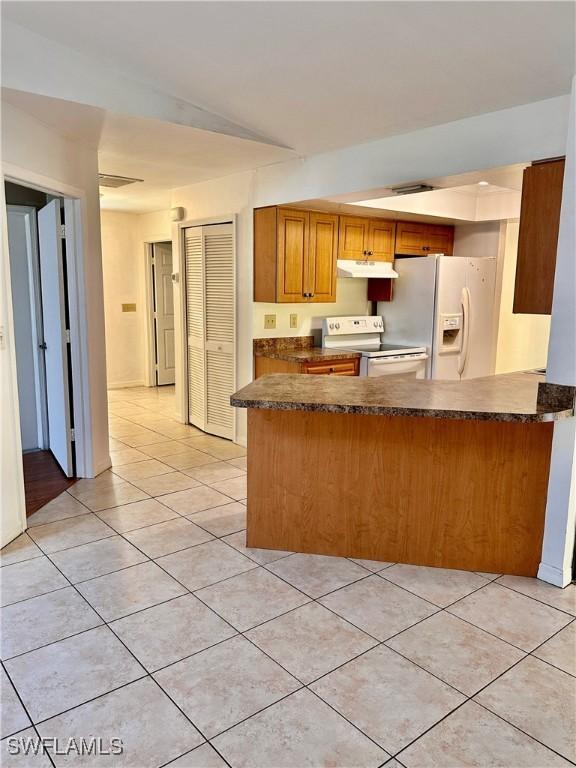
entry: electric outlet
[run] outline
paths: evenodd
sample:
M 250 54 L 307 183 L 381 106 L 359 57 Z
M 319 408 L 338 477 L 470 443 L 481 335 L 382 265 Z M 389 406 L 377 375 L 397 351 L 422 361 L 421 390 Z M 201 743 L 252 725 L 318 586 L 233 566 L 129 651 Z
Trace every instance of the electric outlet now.
M 290 315 L 290 328 L 295 329 L 298 327 L 298 315 L 295 313 L 291 314 Z
M 275 329 L 276 327 L 276 315 L 274 314 L 268 314 L 264 315 L 264 328 L 267 329 Z

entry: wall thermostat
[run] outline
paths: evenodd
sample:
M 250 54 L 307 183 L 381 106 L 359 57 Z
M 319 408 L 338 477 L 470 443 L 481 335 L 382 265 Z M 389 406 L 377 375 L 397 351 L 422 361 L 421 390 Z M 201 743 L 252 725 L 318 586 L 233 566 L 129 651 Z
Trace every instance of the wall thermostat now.
M 182 207 L 175 207 L 171 209 L 171 221 L 178 222 L 184 219 L 185 213 L 185 209 Z

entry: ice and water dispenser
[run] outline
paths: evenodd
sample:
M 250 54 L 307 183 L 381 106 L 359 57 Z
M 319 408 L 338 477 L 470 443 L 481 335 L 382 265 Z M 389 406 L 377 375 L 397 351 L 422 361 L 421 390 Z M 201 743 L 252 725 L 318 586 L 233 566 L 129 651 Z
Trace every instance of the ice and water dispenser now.
M 462 350 L 462 335 L 463 317 L 462 313 L 441 313 L 439 317 L 440 330 L 441 332 L 439 342 L 439 354 L 459 354 Z

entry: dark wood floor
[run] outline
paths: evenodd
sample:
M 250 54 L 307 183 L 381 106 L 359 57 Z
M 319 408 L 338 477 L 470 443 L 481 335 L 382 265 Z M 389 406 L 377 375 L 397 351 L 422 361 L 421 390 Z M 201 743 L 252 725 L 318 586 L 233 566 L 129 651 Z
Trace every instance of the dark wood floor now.
M 76 482 L 66 477 L 50 451 L 35 451 L 23 454 L 24 479 L 25 483 L 26 515 L 29 516 Z

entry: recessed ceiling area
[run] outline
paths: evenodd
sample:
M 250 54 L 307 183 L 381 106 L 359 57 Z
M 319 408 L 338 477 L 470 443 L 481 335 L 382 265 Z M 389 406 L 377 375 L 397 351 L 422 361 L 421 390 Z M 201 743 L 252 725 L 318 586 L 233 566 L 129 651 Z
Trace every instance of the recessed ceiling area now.
M 172 96 L 177 97 L 304 155 L 360 143 L 569 93 L 574 67 L 574 3 L 554 0 L 527 2 L 405 2 L 216 2 L 53 2 L 3 2 L 2 17 L 82 55 L 96 73 L 103 64 Z M 43 89 L 50 89 L 49 77 L 39 74 Z
M 101 188 L 101 207 L 106 210 L 120 210 L 136 212 L 147 212 L 168 208 L 170 204 L 170 190 L 176 188 L 289 159 L 295 155 L 292 151 L 269 145 L 158 120 L 154 120 L 113 113 L 100 109 L 66 101 L 2 88 L 2 99 L 60 132 L 64 129 L 67 136 L 86 145 L 98 148 L 99 168 L 100 173 L 143 179 L 139 183 L 115 189 Z
M 441 221 L 454 224 L 466 222 L 472 223 L 519 218 L 520 213 L 521 195 L 523 172 L 527 164 L 517 164 L 483 171 L 475 171 L 453 176 L 415 181 L 412 186 L 432 187 L 431 191 L 418 192 L 411 194 L 398 194 L 395 187 L 383 188 L 314 200 L 302 201 L 294 204 L 299 207 L 313 207 L 353 215 L 366 215 L 370 211 L 371 215 L 384 218 L 396 218 L 400 216 L 406 220 Z
M 436 189 L 413 194 L 387 197 L 358 201 L 355 206 L 382 210 L 410 213 L 473 222 L 490 221 L 504 219 L 513 219 L 520 216 L 521 191 L 493 185 L 487 182 Z

